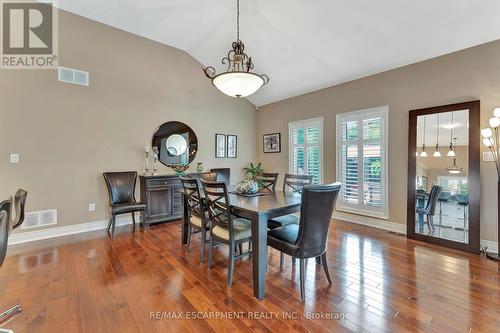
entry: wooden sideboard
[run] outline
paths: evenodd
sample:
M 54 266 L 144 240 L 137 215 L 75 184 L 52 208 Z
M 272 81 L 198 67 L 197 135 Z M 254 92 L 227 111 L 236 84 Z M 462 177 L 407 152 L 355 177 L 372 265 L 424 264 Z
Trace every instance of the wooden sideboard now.
M 174 175 L 140 175 L 140 200 L 146 204 L 145 220 L 147 224 L 177 220 L 182 218 L 182 201 L 181 190 L 182 186 L 178 175 Z

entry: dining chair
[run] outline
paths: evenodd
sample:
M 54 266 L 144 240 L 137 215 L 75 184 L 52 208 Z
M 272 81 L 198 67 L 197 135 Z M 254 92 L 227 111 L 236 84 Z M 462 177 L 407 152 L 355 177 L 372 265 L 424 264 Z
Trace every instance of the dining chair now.
M 463 208 L 463 214 L 464 212 L 463 218 L 464 222 L 463 225 L 463 229 L 464 231 L 467 230 L 467 215 L 468 199 L 468 195 L 457 195 L 455 198 L 457 205 Z M 458 230 L 460 228 L 454 228 Z
M 432 233 L 434 229 L 434 220 L 433 220 L 436 210 L 438 200 L 443 190 L 442 186 L 433 185 L 428 197 L 427 202 L 424 208 L 418 208 L 416 212 L 419 214 L 426 215 L 427 222 L 429 226 L 429 229 Z
M 15 194 L 13 200 L 12 206 L 12 210 L 15 212 L 15 216 L 11 218 L 11 229 L 15 229 L 19 227 L 23 222 L 25 217 L 25 208 L 27 193 L 24 189 L 19 189 Z
M 0 267 L 3 265 L 6 255 L 8 244 L 8 238 L 12 230 L 21 226 L 25 218 L 25 206 L 27 194 L 25 190 L 20 189 L 14 194 L 14 199 L 10 198 L 0 203 Z M 20 305 L 16 305 L 1 313 L 0 314 L 0 324 L 4 322 L 22 311 L 22 307 Z
M 200 193 L 199 180 L 193 177 L 180 177 L 184 193 L 184 203 L 186 206 L 188 225 L 187 235 L 188 239 L 185 247 L 189 250 L 192 232 L 192 228 L 197 232 L 201 233 L 200 258 L 200 262 L 204 264 L 205 253 L 205 249 L 207 241 L 207 233 L 210 229 L 210 220 L 207 215 L 208 215 Z
M 254 178 L 259 185 L 260 189 L 260 191 L 267 191 L 271 193 L 274 193 L 276 189 L 277 180 L 279 175 L 279 173 L 266 173 L 262 172 L 257 174 L 258 175 Z
M 322 264 L 329 283 L 333 283 L 329 274 L 326 253 L 329 227 L 334 206 L 341 187 L 340 183 L 326 185 L 308 185 L 303 188 L 301 202 L 301 212 L 299 224 L 292 224 L 279 228 L 269 230 L 267 240 L 269 246 L 281 252 L 280 265 L 282 265 L 282 255 L 286 254 L 299 259 L 300 263 L 300 281 L 301 301 L 305 302 L 305 269 L 306 259 L 312 258 L 321 257 Z
M 115 235 L 116 215 L 130 213 L 132 214 L 132 220 L 135 228 L 135 212 L 142 212 L 142 219 L 144 230 L 148 229 L 147 228 L 146 222 L 144 217 L 146 208 L 146 203 L 137 202 L 135 198 L 135 189 L 137 176 L 137 172 L 133 171 L 128 172 L 107 172 L 103 173 L 104 178 L 108 189 L 109 201 L 110 217 L 107 229 L 109 231 L 111 227 L 111 238 L 113 239 Z
M 230 185 L 230 168 L 213 168 L 209 170 L 216 173 L 216 180 L 219 181 L 223 181 L 227 184 L 225 185 Z
M 285 174 L 283 186 L 283 192 L 301 193 L 304 186 L 311 185 L 313 177 L 312 175 L 303 175 Z M 299 217 L 296 213 L 273 218 L 268 221 L 268 227 L 271 229 L 282 227 L 291 224 L 299 224 Z
M 208 268 L 211 268 L 212 262 L 212 254 L 215 241 L 228 245 L 229 249 L 229 265 L 227 282 L 230 287 L 233 281 L 234 261 L 245 256 L 251 255 L 251 221 L 246 219 L 234 216 L 231 211 L 231 207 L 226 184 L 222 182 L 201 180 L 207 203 L 208 213 L 211 225 L 210 228 L 210 236 L 208 262 Z M 236 246 L 249 242 L 249 250 L 244 254 L 240 247 L 240 254 L 236 254 Z

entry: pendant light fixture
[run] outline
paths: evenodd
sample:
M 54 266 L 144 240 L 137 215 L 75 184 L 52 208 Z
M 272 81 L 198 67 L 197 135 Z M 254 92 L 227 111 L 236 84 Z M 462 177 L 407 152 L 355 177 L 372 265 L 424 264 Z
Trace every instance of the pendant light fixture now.
M 232 49 L 228 52 L 227 56 L 222 58 L 222 64 L 227 65 L 227 72 L 216 74 L 215 68 L 211 66 L 204 68 L 205 75 L 210 79 L 215 87 L 228 96 L 239 98 L 248 96 L 254 93 L 269 82 L 269 77 L 264 74 L 257 74 L 250 71 L 255 67 L 251 59 L 244 51 L 244 43 L 239 39 L 240 22 L 240 1 L 237 0 L 237 29 L 236 40 L 232 44 Z
M 447 154 L 448 157 L 455 157 L 456 155 L 455 151 L 453 147 L 453 137 L 454 119 L 454 113 L 453 111 L 451 116 L 452 118 L 451 122 L 450 139 L 450 145 L 449 150 Z M 456 148 L 456 143 L 455 146 Z
M 433 157 L 441 157 L 441 154 L 439 150 L 439 130 L 440 122 L 439 117 L 440 117 L 438 113 L 437 116 L 437 124 L 436 137 L 436 141 L 435 152 L 433 153 Z
M 453 159 L 453 163 L 452 167 L 445 169 L 451 174 L 458 174 L 462 172 L 463 168 L 459 168 L 457 165 L 456 160 L 456 156 L 454 156 Z M 457 138 L 454 138 L 455 142 L 455 147 L 456 149 L 456 144 Z
M 423 116 L 423 120 L 424 124 L 423 129 L 423 141 L 422 152 L 420 153 L 420 157 L 426 157 L 428 156 L 426 150 L 425 140 L 426 134 L 426 116 Z

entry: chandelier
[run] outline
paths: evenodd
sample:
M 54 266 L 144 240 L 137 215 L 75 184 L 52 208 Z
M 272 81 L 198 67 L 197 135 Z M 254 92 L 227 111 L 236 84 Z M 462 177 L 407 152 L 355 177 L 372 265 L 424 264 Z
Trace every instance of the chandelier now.
M 204 68 L 205 75 L 210 79 L 215 87 L 228 96 L 239 98 L 248 96 L 254 93 L 269 82 L 269 77 L 264 74 L 257 74 L 250 71 L 255 67 L 251 59 L 244 51 L 244 44 L 239 37 L 239 23 L 240 11 L 239 0 L 237 0 L 237 38 L 232 44 L 232 49 L 228 52 L 227 56 L 222 58 L 222 64 L 227 65 L 227 72 L 216 74 L 215 68 L 211 66 Z

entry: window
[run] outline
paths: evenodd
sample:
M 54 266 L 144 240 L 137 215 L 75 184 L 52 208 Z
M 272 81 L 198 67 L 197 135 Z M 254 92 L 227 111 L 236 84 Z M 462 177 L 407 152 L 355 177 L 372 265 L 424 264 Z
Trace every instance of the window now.
M 351 212 L 383 218 L 388 218 L 387 181 L 387 127 L 388 106 L 374 108 L 337 115 L 337 178 L 342 184 L 341 196 L 338 201 L 338 209 Z
M 305 174 L 313 175 L 313 183 L 322 183 L 322 142 L 323 118 L 312 119 L 294 122 L 289 123 L 289 140 L 290 144 L 289 155 L 289 169 L 290 173 L 302 175 Z
M 437 177 L 437 181 L 438 185 L 443 187 L 443 191 L 448 192 L 452 195 L 468 195 L 468 183 L 467 185 L 468 178 L 466 177 L 439 176 L 438 176 Z

